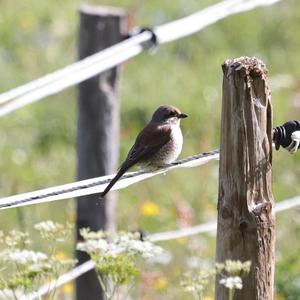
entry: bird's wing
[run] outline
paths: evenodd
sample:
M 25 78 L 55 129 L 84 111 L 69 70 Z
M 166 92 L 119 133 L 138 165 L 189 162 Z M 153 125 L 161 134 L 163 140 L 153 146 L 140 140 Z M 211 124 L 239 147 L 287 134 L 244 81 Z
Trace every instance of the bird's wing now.
M 124 173 L 131 167 L 137 163 L 142 162 L 150 158 L 154 154 L 171 139 L 171 130 L 170 126 L 159 126 L 156 124 L 150 123 L 143 129 L 137 137 L 135 142 L 133 146 L 129 152 L 126 160 L 124 161 L 115 177 L 113 178 L 105 189 L 99 196 L 104 197 L 107 193 Z
M 142 162 L 148 160 L 154 154 L 163 146 L 170 141 L 171 137 L 171 128 L 168 124 L 167 126 L 161 125 L 160 126 L 154 123 L 149 123 L 140 133 L 137 137 L 135 142 L 133 146 L 129 152 L 126 161 L 126 165 L 131 166 L 139 162 Z

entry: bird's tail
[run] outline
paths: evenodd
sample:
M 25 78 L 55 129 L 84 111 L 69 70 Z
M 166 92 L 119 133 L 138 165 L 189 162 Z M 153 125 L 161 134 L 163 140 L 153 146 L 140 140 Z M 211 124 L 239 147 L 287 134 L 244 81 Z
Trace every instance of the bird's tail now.
M 110 190 L 118 180 L 128 169 L 128 167 L 124 165 L 119 169 L 119 170 L 116 175 L 109 183 L 105 189 L 100 195 L 101 198 L 103 198 Z

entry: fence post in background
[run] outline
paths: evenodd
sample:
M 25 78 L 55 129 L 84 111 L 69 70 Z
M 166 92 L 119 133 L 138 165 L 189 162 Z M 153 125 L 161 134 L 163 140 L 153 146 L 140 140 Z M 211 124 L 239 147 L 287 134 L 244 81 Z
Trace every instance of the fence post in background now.
M 271 180 L 272 146 L 272 109 L 270 101 L 270 95 L 266 75 L 267 71 L 263 62 L 254 58 L 242 57 L 234 60 L 227 60 L 223 66 L 223 94 L 221 132 L 219 184 L 218 215 L 216 261 L 223 262 L 227 259 L 246 261 L 250 260 L 252 264 L 250 274 L 243 279 L 243 289 L 235 292 L 234 299 L 260 299 L 269 300 L 273 299 L 273 294 L 275 259 L 275 219 Z M 228 291 L 224 286 L 219 284 L 220 277 L 216 277 L 216 295 L 215 299 L 222 300 L 228 299 Z
M 78 156 L 77 178 L 80 180 L 114 173 L 117 167 L 119 146 L 119 109 L 118 86 L 120 67 L 116 67 L 83 82 L 79 85 L 78 110 L 77 158 Z M 83 58 L 121 41 L 123 37 L 126 20 L 125 11 L 115 8 L 88 6 L 84 5 L 80 10 L 79 47 L 79 59 Z M 77 233 L 77 240 L 80 240 L 79 229 L 83 227 L 88 227 L 92 230 L 114 230 L 115 224 L 115 216 L 116 196 L 115 192 L 110 192 L 104 199 L 100 199 L 98 194 L 80 197 L 77 201 L 77 219 L 76 223 Z M 102 299 L 102 292 L 94 270 L 79 277 L 76 281 L 76 292 L 77 300 L 97 300 Z M 85 253 L 77 251 L 76 256 L 80 264 L 89 259 Z

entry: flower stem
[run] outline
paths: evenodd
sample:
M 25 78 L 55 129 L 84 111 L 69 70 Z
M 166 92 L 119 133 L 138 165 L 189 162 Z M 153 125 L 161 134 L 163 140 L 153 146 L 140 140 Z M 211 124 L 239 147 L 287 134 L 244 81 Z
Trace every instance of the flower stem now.
M 104 293 L 105 300 L 109 299 L 110 298 L 107 291 L 105 284 L 101 275 L 99 275 L 98 278 L 102 289 Z
M 234 287 L 233 289 L 228 289 L 229 291 L 229 298 L 227 299 L 232 300 L 233 300 L 235 291 Z

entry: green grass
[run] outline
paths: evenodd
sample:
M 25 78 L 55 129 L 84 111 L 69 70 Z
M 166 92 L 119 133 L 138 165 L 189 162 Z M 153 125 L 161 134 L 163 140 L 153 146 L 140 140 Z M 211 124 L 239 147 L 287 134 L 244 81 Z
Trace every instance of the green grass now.
M 262 8 L 225 19 L 194 35 L 158 48 L 155 56 L 145 53 L 126 63 L 122 74 L 121 95 L 122 100 L 121 115 L 121 125 L 120 160 L 124 158 L 137 133 L 149 118 L 154 109 L 161 103 L 172 103 L 180 108 L 190 116 L 182 124 L 185 140 L 182 157 L 192 154 L 218 148 L 220 135 L 221 84 L 222 78 L 221 65 L 225 59 L 244 55 L 260 57 L 267 65 L 270 79 L 282 74 L 291 76 L 292 83 L 289 87 L 279 86 L 272 90 L 272 97 L 275 126 L 288 120 L 299 119 L 300 108 L 299 61 L 300 37 L 300 1 L 287 0 L 273 6 Z M 0 194 L 5 196 L 74 181 L 76 168 L 76 88 L 72 88 L 16 112 L 0 120 Z M 5 91 L 64 66 L 76 60 L 77 50 L 78 1 L 2 0 L 0 16 L 0 66 L 1 72 L 0 91 Z M 175 170 L 166 175 L 151 179 L 119 192 L 118 221 L 120 229 L 134 229 L 141 228 L 149 232 L 177 229 L 179 220 L 177 214 L 179 203 L 186 203 L 192 211 L 191 225 L 215 219 L 216 214 L 218 169 L 217 162 L 204 167 L 186 170 Z M 299 285 L 291 284 L 290 275 L 295 280 L 300 277 L 299 269 L 293 267 L 300 262 L 295 253 L 299 253 L 300 247 L 298 240 L 299 223 L 297 219 L 300 210 L 278 213 L 277 232 L 278 270 L 276 276 L 277 293 L 288 299 L 296 299 L 300 291 Z M 175 255 L 171 264 L 162 268 L 154 267 L 155 271 L 168 279 L 167 290 L 153 291 L 155 299 L 181 299 L 183 295 L 178 285 L 178 277 L 187 269 L 186 258 L 192 255 L 199 256 L 204 264 L 214 259 L 215 237 L 203 235 L 179 241 L 161 243 Z M 185 1 L 157 0 L 153 1 L 111 0 L 92 3 L 121 6 L 129 10 L 134 16 L 135 25 L 147 26 L 157 25 L 192 13 L 217 1 Z M 74 220 L 74 201 L 60 202 L 1 211 L 0 222 L 1 229 L 32 228 L 31 224 L 49 218 L 57 221 Z M 293 156 L 282 150 L 273 154 L 273 187 L 274 197 L 277 201 L 300 194 L 300 153 Z M 139 208 L 147 200 L 158 204 L 160 212 L 157 216 L 147 217 L 141 215 Z M 71 251 L 72 241 L 65 247 Z

